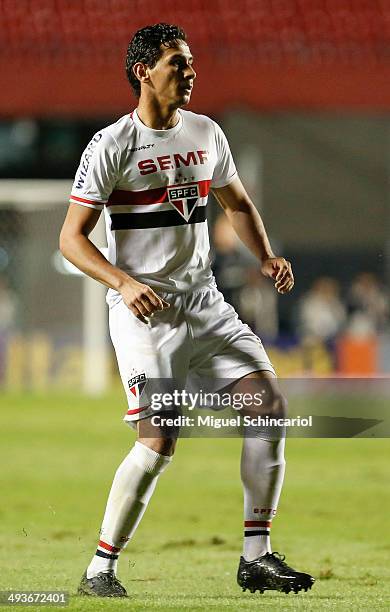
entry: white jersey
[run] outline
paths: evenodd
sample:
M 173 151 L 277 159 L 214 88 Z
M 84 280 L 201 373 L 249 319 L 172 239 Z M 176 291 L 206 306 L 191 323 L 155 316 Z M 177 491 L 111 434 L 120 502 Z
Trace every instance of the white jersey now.
M 227 141 L 220 127 L 208 117 L 179 109 L 179 120 L 176 126 L 167 130 L 156 130 L 143 125 L 136 110 L 95 134 L 83 153 L 72 189 L 70 202 L 105 211 L 109 261 L 139 281 L 167 292 L 185 292 L 210 283 L 212 276 L 209 257 L 209 240 L 206 216 L 206 206 L 210 188 L 226 186 L 236 177 L 236 170 Z M 111 288 L 108 293 L 108 303 L 115 303 L 120 295 Z

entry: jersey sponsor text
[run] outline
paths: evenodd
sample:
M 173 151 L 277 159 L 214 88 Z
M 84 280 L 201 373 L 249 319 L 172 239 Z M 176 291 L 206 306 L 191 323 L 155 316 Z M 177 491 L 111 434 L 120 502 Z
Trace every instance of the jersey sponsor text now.
M 200 150 L 196 151 L 191 151 L 187 152 L 185 157 L 178 153 L 167 155 L 159 156 L 153 160 L 152 158 L 139 161 L 138 166 L 141 175 L 145 175 L 157 172 L 163 170 L 176 169 L 182 167 L 186 167 L 193 165 L 203 164 L 208 161 L 208 150 Z

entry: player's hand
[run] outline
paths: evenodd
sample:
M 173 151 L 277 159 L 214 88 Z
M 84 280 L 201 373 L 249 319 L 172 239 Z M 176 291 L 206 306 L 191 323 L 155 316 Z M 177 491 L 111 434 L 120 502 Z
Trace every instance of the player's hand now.
M 126 305 L 140 321 L 146 324 L 148 323 L 147 317 L 151 316 L 157 311 L 161 311 L 170 307 L 170 304 L 156 294 L 149 286 L 139 282 L 134 279 L 130 278 L 120 290 L 123 300 Z
M 294 285 L 294 278 L 292 270 L 291 263 L 282 257 L 276 257 L 274 258 L 269 258 L 263 261 L 261 268 L 262 274 L 275 280 L 275 287 L 279 293 L 284 294 L 290 292 Z

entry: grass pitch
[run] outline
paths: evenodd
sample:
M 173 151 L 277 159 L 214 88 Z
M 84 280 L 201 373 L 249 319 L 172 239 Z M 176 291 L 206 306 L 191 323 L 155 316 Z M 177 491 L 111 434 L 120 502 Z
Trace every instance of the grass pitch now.
M 107 495 L 115 469 L 132 445 L 134 433 L 120 421 L 125 406 L 122 392 L 97 400 L 62 395 L 28 396 L 4 395 L 0 396 L 1 414 L 1 557 L 0 590 L 64 590 L 70 593 L 70 610 L 250 610 L 389 610 L 389 543 L 385 526 L 388 517 L 389 501 L 387 457 L 390 442 L 379 439 L 323 440 L 289 440 L 287 450 L 287 473 L 278 515 L 273 528 L 273 548 L 285 554 L 293 567 L 313 574 L 318 579 L 311 592 L 287 595 L 267 591 L 264 595 L 243 593 L 235 583 L 242 538 L 242 502 L 239 475 L 239 439 L 180 440 L 174 461 L 161 478 L 148 510 L 134 538 L 120 559 L 119 574 L 131 597 L 125 601 L 84 599 L 75 595 L 80 577 L 94 552 Z M 0 610 L 10 610 L 16 607 L 0 606 Z M 48 608 L 34 606 L 34 611 Z

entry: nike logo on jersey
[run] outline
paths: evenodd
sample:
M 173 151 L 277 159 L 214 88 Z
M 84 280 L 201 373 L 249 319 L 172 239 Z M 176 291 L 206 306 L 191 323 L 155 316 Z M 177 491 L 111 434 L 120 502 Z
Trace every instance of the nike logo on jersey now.
M 167 191 L 168 199 L 171 204 L 187 222 L 196 206 L 199 196 L 199 188 L 198 184 L 191 185 L 182 187 L 175 186 L 167 187 Z
M 167 155 L 159 156 L 156 158 L 145 159 L 138 162 L 138 166 L 141 175 L 146 175 L 164 170 L 176 169 L 182 167 L 188 167 L 191 165 L 205 164 L 208 160 L 208 150 L 199 150 L 197 151 L 190 151 L 183 155 L 176 153 Z

